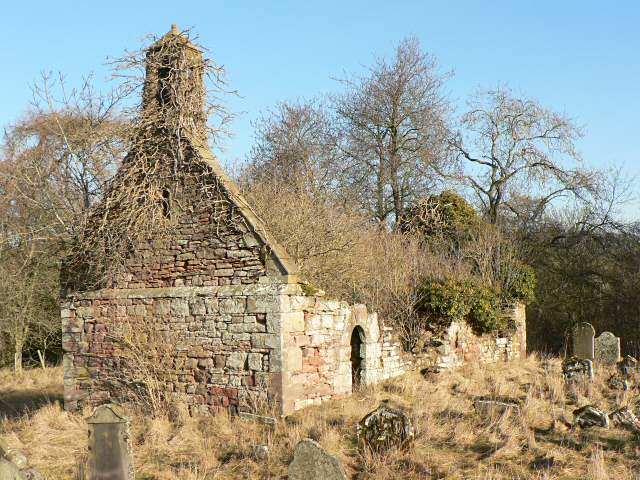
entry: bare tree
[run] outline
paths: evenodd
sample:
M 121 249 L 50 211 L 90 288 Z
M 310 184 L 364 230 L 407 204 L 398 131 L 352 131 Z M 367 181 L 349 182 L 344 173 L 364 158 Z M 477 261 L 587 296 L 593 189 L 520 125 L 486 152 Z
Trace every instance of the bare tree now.
M 533 100 L 517 98 L 509 89 L 500 88 L 479 94 L 469 101 L 469 110 L 461 119 L 462 130 L 451 138 L 450 144 L 457 159 L 466 165 L 464 179 L 476 194 L 489 221 L 495 225 L 503 212 L 508 211 L 522 220 L 522 217 L 539 218 L 554 201 L 562 197 L 570 197 L 583 200 L 596 193 L 599 179 L 598 174 L 583 167 L 574 142 L 581 136 L 581 132 L 567 116 L 546 109 Z
M 301 102 L 283 102 L 261 117 L 254 123 L 256 142 L 250 153 L 248 166 L 243 173 L 243 180 L 252 183 L 263 181 L 271 182 L 275 181 L 290 186 L 303 186 L 308 193 L 330 190 L 335 184 L 340 155 L 335 145 L 335 133 L 332 127 L 331 113 L 315 100 Z
M 34 106 L 27 115 L 6 132 L 0 159 L 0 293 L 0 331 L 13 348 L 15 369 L 18 373 L 22 368 L 23 351 L 31 346 L 44 347 L 54 338 L 59 338 L 60 326 L 57 304 L 60 259 L 68 252 L 69 241 L 88 216 L 90 209 L 102 194 L 105 184 L 122 158 L 127 145 L 126 122 L 116 108 L 122 97 L 115 93 L 104 96 L 99 95 L 93 90 L 90 80 L 85 80 L 78 90 L 67 91 L 62 80 L 55 82 L 49 77 L 44 77 L 40 85 L 36 86 Z
M 441 91 L 447 75 L 439 72 L 434 58 L 423 52 L 416 38 L 408 38 L 399 44 L 392 59 L 378 59 L 367 76 L 343 80 L 344 92 L 331 98 L 337 117 L 338 127 L 341 131 L 340 146 L 346 158 L 343 173 L 342 189 L 353 195 L 372 217 L 381 222 L 398 219 L 408 203 L 413 203 L 434 187 L 445 164 L 443 152 L 447 103 Z

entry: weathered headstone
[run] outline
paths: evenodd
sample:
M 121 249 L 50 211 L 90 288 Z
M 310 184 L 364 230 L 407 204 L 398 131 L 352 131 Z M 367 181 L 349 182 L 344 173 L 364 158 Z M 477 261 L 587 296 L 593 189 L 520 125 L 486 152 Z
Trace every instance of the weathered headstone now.
M 93 414 L 87 420 L 89 431 L 87 468 L 88 472 L 88 480 L 133 480 L 134 476 L 129 434 L 129 427 L 128 420 L 119 410 L 117 406 L 110 404 L 97 407 Z
M 347 477 L 342 467 L 336 458 L 329 454 L 316 442 L 310 439 L 304 439 L 297 444 L 294 450 L 294 458 L 288 468 L 288 480 L 347 480 Z
M 612 374 L 607 381 L 607 386 L 612 390 L 626 391 L 629 390 L 631 385 L 629 379 L 624 377 L 620 374 Z
M 0 480 L 42 480 L 45 478 L 37 471 L 30 467 L 29 463 L 25 455 L 18 449 L 9 447 L 8 444 L 0 440 Z
M 626 376 L 630 376 L 638 372 L 638 362 L 633 356 L 627 355 L 617 364 L 618 369 L 622 374 Z
M 410 442 L 414 436 L 413 428 L 409 417 L 402 411 L 390 408 L 385 405 L 381 405 L 380 407 L 366 415 L 357 425 L 357 436 L 358 442 L 374 451 L 381 452 L 393 446 L 403 446 Z
M 593 379 L 593 368 L 592 361 L 588 359 L 582 359 L 574 356 L 563 361 L 562 368 L 564 378 L 567 383 L 570 383 L 578 381 L 585 381 Z
M 575 410 L 574 411 L 574 425 L 580 426 L 582 428 L 586 428 L 596 426 L 607 428 L 609 425 L 609 419 L 608 414 L 593 405 L 587 405 Z
M 593 327 L 590 323 L 585 322 L 574 325 L 573 332 L 573 355 L 580 358 L 594 360 L 594 343 L 595 331 Z
M 615 365 L 620 359 L 620 338 L 615 336 L 613 333 L 606 331 L 600 334 L 594 341 L 594 350 L 596 363 L 609 366 Z

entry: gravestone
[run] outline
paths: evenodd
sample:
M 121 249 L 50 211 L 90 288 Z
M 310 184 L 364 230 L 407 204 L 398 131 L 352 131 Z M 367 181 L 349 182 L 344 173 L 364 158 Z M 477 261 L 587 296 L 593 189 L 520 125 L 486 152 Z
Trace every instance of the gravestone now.
M 613 333 L 606 331 L 600 334 L 594 341 L 595 359 L 598 364 L 602 365 L 613 366 L 620 360 L 620 338 L 615 336 Z
M 336 458 L 329 454 L 316 442 L 308 438 L 299 442 L 294 449 L 294 458 L 288 468 L 288 480 L 347 480 L 347 477 L 342 467 Z
M 413 428 L 409 417 L 402 411 L 390 408 L 385 405 L 381 405 L 380 407 L 366 415 L 357 425 L 357 435 L 358 443 L 360 443 L 376 452 L 381 452 L 393 446 L 403 446 L 410 442 L 414 436 Z
M 583 359 L 573 356 L 563 361 L 562 368 L 564 378 L 567 383 L 588 381 L 593 379 L 593 368 L 592 361 L 588 359 Z
M 573 355 L 580 358 L 594 360 L 594 341 L 595 331 L 593 327 L 590 323 L 585 322 L 574 325 L 573 332 Z
M 638 372 L 638 361 L 634 357 L 627 355 L 617 364 L 618 369 L 623 375 L 627 376 L 631 376 Z
M 110 404 L 97 407 L 92 416 L 87 419 L 89 431 L 87 469 L 88 473 L 88 480 L 134 480 L 134 475 L 130 444 L 128 419 L 120 413 L 117 406 Z
M 631 383 L 628 378 L 618 373 L 619 374 L 613 374 L 608 378 L 607 382 L 607 386 L 612 390 L 626 391 L 630 389 Z
M 478 397 L 473 401 L 474 408 L 479 415 L 491 417 L 492 416 L 510 414 L 519 415 L 520 411 L 519 400 L 506 397 L 498 397 L 494 398 L 488 397 Z
M 610 419 L 614 425 L 637 434 L 640 434 L 640 421 L 631 410 L 627 407 L 623 407 L 609 414 Z

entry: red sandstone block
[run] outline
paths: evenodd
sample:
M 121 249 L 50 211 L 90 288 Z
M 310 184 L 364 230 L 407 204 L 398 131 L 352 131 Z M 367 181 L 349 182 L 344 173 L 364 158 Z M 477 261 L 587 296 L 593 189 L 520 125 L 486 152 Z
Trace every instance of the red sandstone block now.
M 236 388 L 227 388 L 227 392 L 226 392 L 230 399 L 231 398 L 238 398 L 238 389 Z

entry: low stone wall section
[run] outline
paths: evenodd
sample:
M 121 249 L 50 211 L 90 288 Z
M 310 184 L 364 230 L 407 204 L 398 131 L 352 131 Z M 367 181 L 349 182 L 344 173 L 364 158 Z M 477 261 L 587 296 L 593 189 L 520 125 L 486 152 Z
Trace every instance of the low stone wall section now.
M 430 366 L 442 369 L 449 369 L 471 362 L 488 363 L 518 359 L 526 357 L 526 312 L 524 304 L 518 304 L 509 309 L 504 313 L 512 318 L 516 327 L 515 331 L 507 334 L 493 333 L 480 335 L 476 335 L 470 326 L 465 322 L 452 322 L 444 332 L 432 341 L 432 345 L 427 347 L 425 351 L 417 355 L 417 363 L 424 366 Z

